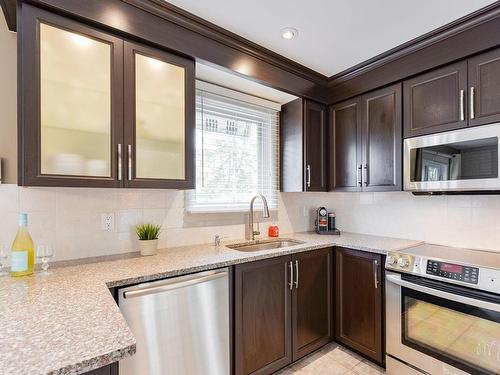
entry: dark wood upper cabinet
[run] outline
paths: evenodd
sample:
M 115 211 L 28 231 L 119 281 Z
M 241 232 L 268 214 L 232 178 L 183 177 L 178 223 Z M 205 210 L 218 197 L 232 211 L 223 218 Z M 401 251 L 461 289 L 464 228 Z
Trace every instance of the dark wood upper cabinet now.
M 369 93 L 362 97 L 362 136 L 363 168 L 362 173 L 363 191 L 382 191 L 401 190 L 402 186 L 402 121 L 401 83 Z
M 122 185 L 119 176 L 119 167 L 123 162 L 118 156 L 118 148 L 123 139 L 123 41 L 99 30 L 23 3 L 20 35 L 19 110 L 18 128 L 19 134 L 19 185 L 30 186 L 63 186 L 118 187 Z
M 469 105 L 469 126 L 481 125 L 500 121 L 500 48 L 472 58 L 468 60 Z
M 304 100 L 304 127 L 305 171 L 305 191 L 326 191 L 327 187 L 326 170 L 326 106 L 309 100 Z
M 282 106 L 280 132 L 281 170 L 281 191 L 288 192 L 315 191 L 326 191 L 327 187 L 326 166 L 326 106 L 309 100 L 299 98 Z
M 167 52 L 142 45 L 125 41 L 124 46 L 124 55 L 125 147 L 127 162 L 125 186 L 129 187 L 152 188 L 150 187 L 184 189 L 194 188 L 195 132 L 195 98 L 194 61 Z
M 396 84 L 332 106 L 330 108 L 330 189 L 337 191 L 382 191 L 401 190 L 402 182 L 402 147 L 401 84 Z
M 329 150 L 330 166 L 330 189 L 340 191 L 361 191 L 361 165 L 362 161 L 361 146 L 361 98 L 359 97 L 331 106 L 330 107 L 330 146 Z
M 292 326 L 293 360 L 297 360 L 319 348 L 332 340 L 333 336 L 332 320 L 333 316 L 332 290 L 333 282 L 333 268 L 332 249 L 328 248 L 299 254 L 292 257 L 295 281 L 292 297 Z
M 404 138 L 411 137 L 467 127 L 467 61 L 462 61 L 415 77 L 403 82 L 404 110 Z
M 194 61 L 130 42 L 95 28 L 23 3 L 21 10 L 19 76 L 19 185 L 36 186 L 188 188 L 194 187 Z
M 335 325 L 335 337 L 336 341 L 366 356 L 379 364 L 383 364 L 384 359 L 383 320 L 383 257 L 377 254 L 337 247 L 335 259 L 336 280 L 335 287 L 336 304 Z
M 234 328 L 235 340 L 235 375 L 259 374 L 258 375 L 270 374 L 292 362 L 291 333 L 291 290 L 289 286 L 291 274 L 290 266 L 291 256 L 285 256 L 235 266 L 234 304 L 235 308 Z

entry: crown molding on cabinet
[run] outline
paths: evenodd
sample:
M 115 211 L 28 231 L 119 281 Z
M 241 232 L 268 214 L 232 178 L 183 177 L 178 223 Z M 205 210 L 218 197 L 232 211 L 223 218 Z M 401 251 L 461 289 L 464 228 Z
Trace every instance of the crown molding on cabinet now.
M 7 25 L 9 30 L 15 32 L 17 28 L 16 15 L 16 7 L 17 1 L 15 0 L 0 0 L 0 7 L 1 7 L 5 17 Z
M 395 82 L 437 67 L 495 47 L 500 46 L 500 0 L 461 18 L 365 61 L 333 76 L 328 79 L 328 103 L 335 103 Z
M 392 49 L 333 76 L 327 77 L 289 59 L 162 0 L 24 0 L 32 4 L 116 31 L 132 39 L 141 39 L 195 58 L 205 63 L 213 64 L 248 78 L 286 92 L 325 103 L 335 103 L 477 53 L 500 46 L 500 0 L 477 11 Z M 10 31 L 16 31 L 16 20 L 17 0 L 0 0 Z

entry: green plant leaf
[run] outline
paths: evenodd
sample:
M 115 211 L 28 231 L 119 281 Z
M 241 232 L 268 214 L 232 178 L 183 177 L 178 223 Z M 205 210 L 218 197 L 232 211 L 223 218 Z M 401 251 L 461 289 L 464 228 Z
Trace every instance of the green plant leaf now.
M 159 238 L 159 234 L 161 230 L 161 225 L 159 225 L 148 223 L 144 223 L 146 224 L 141 224 L 137 226 L 136 226 L 135 230 L 139 240 L 154 240 Z

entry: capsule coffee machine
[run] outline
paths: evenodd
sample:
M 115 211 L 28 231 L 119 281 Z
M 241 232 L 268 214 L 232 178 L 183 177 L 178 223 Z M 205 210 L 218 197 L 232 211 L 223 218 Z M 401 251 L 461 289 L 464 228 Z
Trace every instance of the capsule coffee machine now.
M 328 212 L 325 207 L 318 207 L 317 212 L 315 223 L 315 227 L 316 233 L 320 234 L 335 235 L 339 235 L 340 231 L 335 228 L 335 212 Z

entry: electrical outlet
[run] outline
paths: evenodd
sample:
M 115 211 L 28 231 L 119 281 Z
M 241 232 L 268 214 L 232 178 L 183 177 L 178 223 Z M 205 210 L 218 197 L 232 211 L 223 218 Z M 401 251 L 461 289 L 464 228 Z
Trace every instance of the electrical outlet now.
M 114 231 L 114 213 L 102 213 L 101 216 L 101 229 L 104 231 L 110 232 Z

